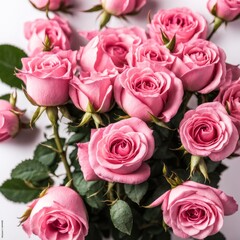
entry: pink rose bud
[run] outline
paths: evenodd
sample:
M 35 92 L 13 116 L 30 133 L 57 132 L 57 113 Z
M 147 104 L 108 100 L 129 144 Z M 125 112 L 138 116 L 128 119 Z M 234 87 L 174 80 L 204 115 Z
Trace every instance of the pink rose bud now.
M 104 128 L 100 128 L 92 131 L 90 142 L 78 144 L 78 158 L 85 180 L 89 181 L 101 179 L 111 182 L 117 182 L 131 184 L 138 184 L 147 180 L 150 175 L 150 168 L 146 162 L 153 154 L 155 145 L 152 131 L 145 122 L 137 118 L 129 118 L 131 119 L 122 120 L 116 123 L 111 124 Z
M 47 239 L 56 240 L 60 239 L 65 240 L 70 240 L 74 239 L 79 240 L 83 240 L 88 233 L 88 218 L 86 209 L 82 200 L 80 196 L 76 192 L 69 188 L 62 186 L 57 187 L 53 187 L 47 190 L 46 194 L 32 202 L 29 207 L 31 211 L 31 214 L 23 224 L 22 226 L 24 230 L 30 237 L 32 233 L 36 235 L 41 239 Z
M 213 161 L 220 161 L 231 155 L 234 151 L 238 142 L 239 136 L 237 129 L 233 123 L 225 108 L 218 102 L 210 102 L 199 105 L 195 110 L 186 111 L 184 117 L 180 123 L 179 132 L 181 141 L 184 147 L 187 151 L 193 155 L 205 157 L 209 157 Z
M 177 78 L 174 74 L 164 67 L 156 67 L 156 71 L 148 67 L 148 62 L 146 62 L 145 66 L 128 68 L 117 77 L 114 83 L 114 93 L 115 99 L 118 105 L 129 115 L 133 117 L 137 117 L 145 121 L 151 121 L 151 114 L 163 121 L 168 122 L 177 112 L 182 102 L 183 92 L 183 88 L 181 80 Z
M 207 36 L 207 22 L 204 17 L 199 14 L 194 12 L 187 8 L 174 8 L 167 10 L 162 9 L 157 12 L 153 17 L 151 24 L 148 24 L 149 31 L 150 37 L 154 39 L 163 45 L 162 35 L 162 31 L 170 40 L 176 35 L 176 44 L 181 43 L 188 42 L 189 40 L 201 38 L 205 39 Z
M 70 81 L 70 85 L 69 94 L 75 106 L 83 111 L 87 111 L 88 106 L 89 102 L 93 107 L 95 111 L 103 113 L 109 111 L 113 103 L 113 83 L 110 76 L 96 73 L 94 73 L 87 77 L 81 76 L 79 78 L 75 77 Z
M 0 98 L 0 142 L 15 136 L 18 133 L 19 129 L 19 120 L 18 116 L 14 113 L 13 114 L 12 110 L 16 110 L 8 101 L 2 100 Z
M 207 5 L 208 10 L 213 14 L 218 17 L 226 21 L 232 21 L 236 19 L 240 14 L 240 4 L 239 0 L 208 0 Z
M 101 0 L 102 5 L 104 9 L 104 10 L 113 15 L 117 16 L 124 15 L 130 13 L 137 12 L 146 4 L 146 0 L 107 0 Z
M 132 45 L 139 45 L 148 38 L 147 37 L 144 29 L 137 27 L 129 27 L 127 28 L 109 28 L 101 32 L 92 38 L 84 48 L 80 48 L 79 55 L 80 65 L 83 71 L 88 72 L 104 72 L 106 68 L 108 71 L 116 70 L 121 73 L 128 65 L 126 58 L 127 53 Z
M 225 85 L 221 87 L 218 95 L 215 99 L 215 101 L 217 101 L 221 103 L 227 110 L 232 120 L 240 133 L 240 107 L 239 109 L 240 103 L 239 104 L 240 95 L 239 97 L 240 89 L 240 77 L 239 79 Z
M 45 10 L 47 6 L 48 2 L 49 4 L 49 10 L 59 10 L 61 6 L 66 6 L 70 5 L 71 0 L 30 0 L 30 1 L 34 6 L 40 10 Z
M 149 207 L 156 207 L 160 205 L 162 209 L 164 222 L 170 227 L 172 228 L 174 234 L 181 238 L 185 238 L 204 239 L 219 232 L 223 225 L 224 215 L 229 215 L 233 214 L 238 210 L 238 206 L 235 200 L 220 190 L 206 185 L 191 181 L 187 181 L 168 191 L 153 202 Z
M 35 21 L 31 22 L 26 22 L 24 26 L 24 32 L 25 36 L 28 41 L 28 49 L 30 52 L 30 54 L 35 54 L 38 52 L 42 51 L 47 47 L 46 45 L 47 43 L 49 48 L 58 47 L 63 50 L 67 50 L 70 49 L 70 43 L 71 29 L 67 21 L 63 19 L 56 15 L 51 19 L 36 19 Z
M 66 103 L 69 98 L 69 81 L 73 78 L 76 67 L 76 56 L 77 52 L 70 50 L 66 51 L 55 49 L 50 52 L 42 52 L 33 57 L 22 58 L 22 62 L 23 68 L 16 75 L 22 80 L 23 80 L 26 85 L 26 90 L 29 96 L 34 100 L 37 105 L 42 106 L 56 106 L 61 105 Z
M 196 91 L 202 94 L 206 94 L 218 89 L 226 80 L 226 63 L 225 65 L 226 58 L 225 51 L 213 43 L 209 41 L 201 39 L 197 39 L 186 43 L 182 45 L 182 51 L 178 55 L 179 58 L 176 60 L 172 71 L 182 80 L 183 84 L 185 90 L 192 91 Z

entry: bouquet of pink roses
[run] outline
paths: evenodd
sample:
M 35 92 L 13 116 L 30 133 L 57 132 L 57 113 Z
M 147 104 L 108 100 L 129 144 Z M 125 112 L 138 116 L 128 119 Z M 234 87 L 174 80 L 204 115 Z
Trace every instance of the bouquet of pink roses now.
M 240 85 L 240 68 L 226 61 L 226 52 L 210 40 L 221 25 L 236 20 L 240 15 L 240 4 L 238 0 L 208 0 L 206 9 L 214 16 L 214 23 L 210 26 L 205 17 L 187 7 L 182 7 L 167 9 L 158 9 L 153 13 L 149 12 L 151 0 L 102 0 L 96 5 L 81 13 L 90 16 L 91 12 L 100 11 L 98 22 L 101 30 L 85 31 L 76 31 L 66 19 L 66 13 L 73 13 L 76 7 L 74 2 L 69 0 L 29 0 L 33 7 L 45 12 L 47 17 L 24 23 L 24 34 L 28 44 L 28 55 L 19 48 L 9 45 L 0 45 L 0 79 L 11 87 L 22 89 L 26 97 L 35 107 L 35 112 L 28 122 L 24 116 L 24 112 L 17 102 L 16 94 L 8 94 L 0 97 L 0 142 L 16 136 L 21 129 L 28 127 L 34 128 L 40 118 L 46 113 L 53 134 L 37 145 L 32 158 L 21 162 L 11 171 L 11 178 L 0 185 L 0 192 L 11 201 L 28 203 L 25 213 L 21 216 L 20 223 L 27 235 L 36 235 L 41 239 L 86 240 L 100 240 L 110 237 L 116 240 L 140 240 L 171 239 L 171 233 L 181 238 L 208 239 L 225 239 L 220 231 L 223 225 L 224 216 L 233 214 L 239 209 L 236 201 L 218 188 L 221 173 L 226 169 L 221 160 L 238 156 L 240 125 L 239 91 Z M 122 19 L 133 18 L 142 10 L 148 13 L 148 23 L 145 28 L 133 25 L 118 28 L 108 27 L 114 17 Z M 56 172 L 61 162 L 65 168 L 64 177 L 58 177 Z

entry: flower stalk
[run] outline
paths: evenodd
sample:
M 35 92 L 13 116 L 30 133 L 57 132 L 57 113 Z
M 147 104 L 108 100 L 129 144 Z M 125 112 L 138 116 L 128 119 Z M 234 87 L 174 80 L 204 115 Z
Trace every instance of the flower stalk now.
M 58 120 L 58 109 L 55 107 L 48 107 L 47 110 L 47 114 L 50 121 L 52 125 L 54 136 L 55 141 L 57 149 L 64 166 L 69 183 L 72 179 L 72 175 L 70 170 L 70 166 L 69 165 L 66 157 L 66 153 L 63 149 L 63 147 L 60 139 L 59 132 L 59 127 L 57 122 Z

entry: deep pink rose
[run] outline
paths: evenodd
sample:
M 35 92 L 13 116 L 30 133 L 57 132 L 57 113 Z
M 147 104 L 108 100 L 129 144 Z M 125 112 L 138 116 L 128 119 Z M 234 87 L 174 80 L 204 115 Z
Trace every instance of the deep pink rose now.
M 237 129 L 233 123 L 227 112 L 223 106 L 218 102 L 212 102 L 199 105 L 195 110 L 191 110 L 185 113 L 184 117 L 180 123 L 179 131 L 182 144 L 187 151 L 193 155 L 202 156 L 204 157 L 207 156 L 214 161 L 220 161 L 227 157 L 233 153 L 236 147 L 239 137 Z
M 214 8 L 214 13 L 217 17 L 221 18 L 226 21 L 231 21 L 236 19 L 240 14 L 240 1 L 238 0 L 208 0 L 207 5 L 208 10 L 211 12 L 212 12 Z
M 56 15 L 51 19 L 36 19 L 35 21 L 31 22 L 26 22 L 24 26 L 24 33 L 27 40 L 29 40 L 28 45 L 28 49 L 32 55 L 33 51 L 34 53 L 39 52 L 43 50 L 45 46 L 44 45 L 46 42 L 46 38 L 48 37 L 51 47 L 58 47 L 63 50 L 66 50 L 70 48 L 70 41 L 71 31 L 70 26 L 69 26 L 67 21 L 63 19 Z
M 55 50 L 51 52 L 42 52 L 32 57 L 22 58 L 22 63 L 23 67 L 17 75 L 26 84 L 26 88 L 27 92 L 36 103 L 40 106 L 56 106 L 64 104 L 69 98 L 69 82 L 73 77 L 76 66 L 76 56 L 77 52 L 69 50 L 67 51 L 59 50 Z
M 85 77 L 81 75 L 79 78 L 75 77 L 70 81 L 70 85 L 69 94 L 75 106 L 83 111 L 87 111 L 88 106 L 89 102 L 93 107 L 96 112 L 108 112 L 113 104 L 113 83 L 110 76 L 105 76 L 102 74 L 94 73 L 89 76 Z
M 120 72 L 124 70 L 128 64 L 126 58 L 129 48 L 133 45 L 138 45 L 147 39 L 147 37 L 144 30 L 140 28 L 136 27 L 131 27 L 127 28 L 110 28 L 99 33 L 97 36 L 93 37 L 85 47 L 80 48 L 79 55 L 80 65 L 83 71 L 88 72 L 102 72 L 107 69 L 107 70 L 111 70 L 115 69 Z
M 129 51 L 129 52 L 126 57 L 128 62 L 129 66 L 134 67 L 148 66 L 152 68 L 157 69 L 163 67 L 165 67 L 171 70 L 176 58 L 165 46 L 161 45 L 159 45 L 159 43 L 153 39 L 149 39 L 145 41 L 141 45 L 137 46 L 132 46 Z
M 181 80 L 177 78 L 174 74 L 164 67 L 156 69 L 159 71 L 155 71 L 148 67 L 142 67 L 135 67 L 126 69 L 124 72 L 117 77 L 114 83 L 114 93 L 115 99 L 118 105 L 129 115 L 133 117 L 137 117 L 145 121 L 151 121 L 151 114 L 157 117 L 164 122 L 168 122 L 177 112 L 182 102 L 183 92 L 183 88 Z
M 123 0 L 119 1 L 113 0 L 101 0 L 102 5 L 104 9 L 104 10 L 113 15 L 118 16 L 123 15 L 134 12 L 138 12 L 146 3 L 146 0 Z
M 88 234 L 88 218 L 86 209 L 82 200 L 80 196 L 74 191 L 70 188 L 63 186 L 59 186 L 57 187 L 53 187 L 47 190 L 47 193 L 42 197 L 37 199 L 30 204 L 29 207 L 31 209 L 31 213 L 27 220 L 22 225 L 24 230 L 30 237 L 32 233 L 33 234 L 37 235 L 40 239 L 45 240 L 74 240 L 84 240 L 86 235 Z
M 15 136 L 19 130 L 19 119 L 17 115 L 12 112 L 12 110 L 16 110 L 8 101 L 2 100 L 0 98 L 0 142 Z
M 59 10 L 61 6 L 66 6 L 70 5 L 71 0 L 30 0 L 31 3 L 37 8 L 41 10 L 45 10 L 47 6 L 47 5 L 49 1 L 49 10 Z
M 224 51 L 213 43 L 209 41 L 201 39 L 197 39 L 184 44 L 182 51 L 179 55 L 179 59 L 175 62 L 175 66 L 173 70 L 176 75 L 182 80 L 184 88 L 189 91 L 196 91 L 200 93 L 205 94 L 218 89 L 226 80 L 226 63 L 225 65 L 226 56 Z
M 144 162 L 152 157 L 154 150 L 154 139 L 152 134 L 152 130 L 148 127 L 146 123 L 137 118 L 129 118 L 131 119 L 122 120 L 116 123 L 111 124 L 104 128 L 100 128 L 92 132 L 90 142 L 86 143 L 78 143 L 78 158 L 85 180 L 89 181 L 101 179 L 111 182 L 117 182 L 131 184 L 138 184 L 147 180 L 150 175 L 150 166 Z
M 216 101 L 220 102 L 227 110 L 232 120 L 237 127 L 239 132 L 240 132 L 240 79 L 233 81 L 230 83 L 221 87 L 218 95 L 215 100 Z
M 238 206 L 235 200 L 220 190 L 206 185 L 191 181 L 188 181 L 168 191 L 153 202 L 149 207 L 155 207 L 161 205 L 164 222 L 173 229 L 173 233 L 177 236 L 184 238 L 204 239 L 208 236 L 216 234 L 222 227 L 224 219 L 224 215 L 230 215 L 234 213 L 238 210 Z
M 167 35 L 170 40 L 176 35 L 176 44 L 188 42 L 189 40 L 201 38 L 205 39 L 207 36 L 207 22 L 204 17 L 197 13 L 195 13 L 191 10 L 187 8 L 174 8 L 166 10 L 163 9 L 159 10 L 154 16 L 150 24 L 148 25 L 150 36 L 161 44 L 163 44 L 161 30 Z

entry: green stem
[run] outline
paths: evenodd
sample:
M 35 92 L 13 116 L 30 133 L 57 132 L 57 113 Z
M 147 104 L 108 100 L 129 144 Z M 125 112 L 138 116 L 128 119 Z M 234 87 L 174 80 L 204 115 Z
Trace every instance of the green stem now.
M 53 126 L 54 136 L 56 145 L 59 152 L 59 154 L 64 165 L 64 169 L 65 168 L 68 180 L 69 181 L 71 181 L 72 177 L 71 170 L 70 172 L 70 167 L 67 161 L 66 154 L 64 150 L 63 152 L 63 147 L 61 142 L 60 139 L 58 129 L 58 125 L 56 124 L 51 125 Z
M 208 37 L 207 40 L 209 41 L 212 37 L 214 34 L 222 24 L 222 23 L 225 21 L 217 17 L 215 17 L 214 20 L 214 27 L 212 31 Z

